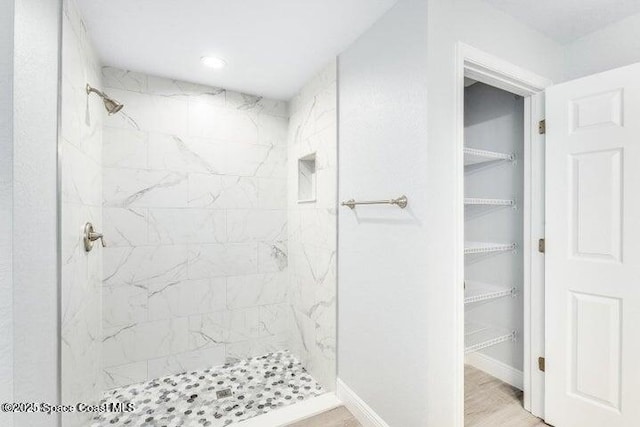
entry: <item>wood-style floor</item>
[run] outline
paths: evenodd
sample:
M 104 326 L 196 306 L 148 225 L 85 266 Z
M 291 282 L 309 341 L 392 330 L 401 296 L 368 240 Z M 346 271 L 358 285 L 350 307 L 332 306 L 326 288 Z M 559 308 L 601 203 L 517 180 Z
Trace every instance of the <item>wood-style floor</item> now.
M 481 371 L 470 366 L 465 366 L 465 427 L 530 427 L 547 426 L 543 421 L 535 417 L 525 410 L 522 405 L 523 395 L 521 391 Z
M 521 391 L 481 371 L 470 366 L 465 366 L 465 427 L 539 427 L 548 426 L 543 421 L 535 417 L 525 410 L 522 405 L 523 395 Z M 287 427 L 363 427 L 348 410 L 343 406 L 293 424 Z
M 342 406 L 315 416 L 290 425 L 287 427 L 363 427 L 348 410 L 343 406 Z

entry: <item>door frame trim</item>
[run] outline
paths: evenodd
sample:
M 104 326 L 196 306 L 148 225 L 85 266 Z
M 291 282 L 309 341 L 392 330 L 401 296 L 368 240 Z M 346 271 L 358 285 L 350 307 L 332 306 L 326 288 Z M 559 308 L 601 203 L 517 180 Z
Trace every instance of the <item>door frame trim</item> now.
M 524 342 L 524 407 L 534 415 L 544 418 L 544 375 L 537 370 L 537 357 L 544 354 L 544 258 L 537 251 L 537 239 L 544 237 L 544 136 L 537 133 L 537 122 L 544 117 L 544 89 L 552 85 L 552 81 L 520 67 L 461 42 L 457 42 L 456 47 L 455 77 L 456 81 L 455 101 L 456 197 L 458 208 L 456 214 L 456 284 L 454 288 L 456 304 L 455 323 L 454 328 L 456 336 L 456 406 L 458 410 L 457 420 L 464 420 L 464 197 L 464 80 L 465 76 L 521 96 L 525 98 L 525 186 L 525 198 L 523 202 L 524 226 L 524 244 L 523 253 L 525 261 L 524 282 L 524 329 L 521 334 Z

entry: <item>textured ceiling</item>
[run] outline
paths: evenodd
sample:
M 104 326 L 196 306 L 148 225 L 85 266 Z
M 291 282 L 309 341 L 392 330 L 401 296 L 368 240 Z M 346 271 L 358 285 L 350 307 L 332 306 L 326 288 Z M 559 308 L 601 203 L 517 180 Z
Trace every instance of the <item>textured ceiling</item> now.
M 633 14 L 640 13 L 640 0 L 483 0 L 487 3 L 503 11 L 560 43 L 565 44 Z

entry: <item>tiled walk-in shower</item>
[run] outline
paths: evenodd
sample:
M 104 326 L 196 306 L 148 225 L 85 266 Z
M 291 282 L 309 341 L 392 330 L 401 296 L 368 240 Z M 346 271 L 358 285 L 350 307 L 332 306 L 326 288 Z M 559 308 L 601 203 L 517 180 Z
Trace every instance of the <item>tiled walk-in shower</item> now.
M 295 357 L 287 351 L 279 351 L 214 368 L 181 373 L 127 386 L 106 392 L 102 403 L 131 403 L 136 408 L 131 412 L 115 413 L 109 412 L 101 414 L 94 419 L 93 426 L 98 427 L 115 425 L 122 426 L 210 426 L 214 427 L 225 426 L 322 394 L 325 390 L 306 371 Z
M 98 425 L 171 426 L 226 425 L 335 389 L 336 370 L 336 281 L 337 131 L 336 62 L 329 63 L 291 99 L 271 99 L 104 65 L 92 48 L 91 28 L 86 26 L 75 0 L 65 0 L 63 26 L 61 144 L 61 400 L 66 404 L 96 404 L 102 399 L 134 405 L 136 411 L 97 414 L 73 413 L 63 415 L 63 427 Z M 82 232 L 88 222 L 105 238 L 86 251 Z M 97 90 L 87 94 L 86 84 Z

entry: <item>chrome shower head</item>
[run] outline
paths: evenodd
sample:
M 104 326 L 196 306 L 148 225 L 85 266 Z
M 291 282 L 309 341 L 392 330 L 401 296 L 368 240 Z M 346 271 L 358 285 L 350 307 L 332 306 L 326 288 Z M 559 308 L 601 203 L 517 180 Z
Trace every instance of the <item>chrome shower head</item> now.
M 86 89 L 87 94 L 94 92 L 103 99 L 104 106 L 110 116 L 120 111 L 124 106 L 124 105 L 106 95 L 105 93 L 99 90 L 94 88 L 87 84 Z

